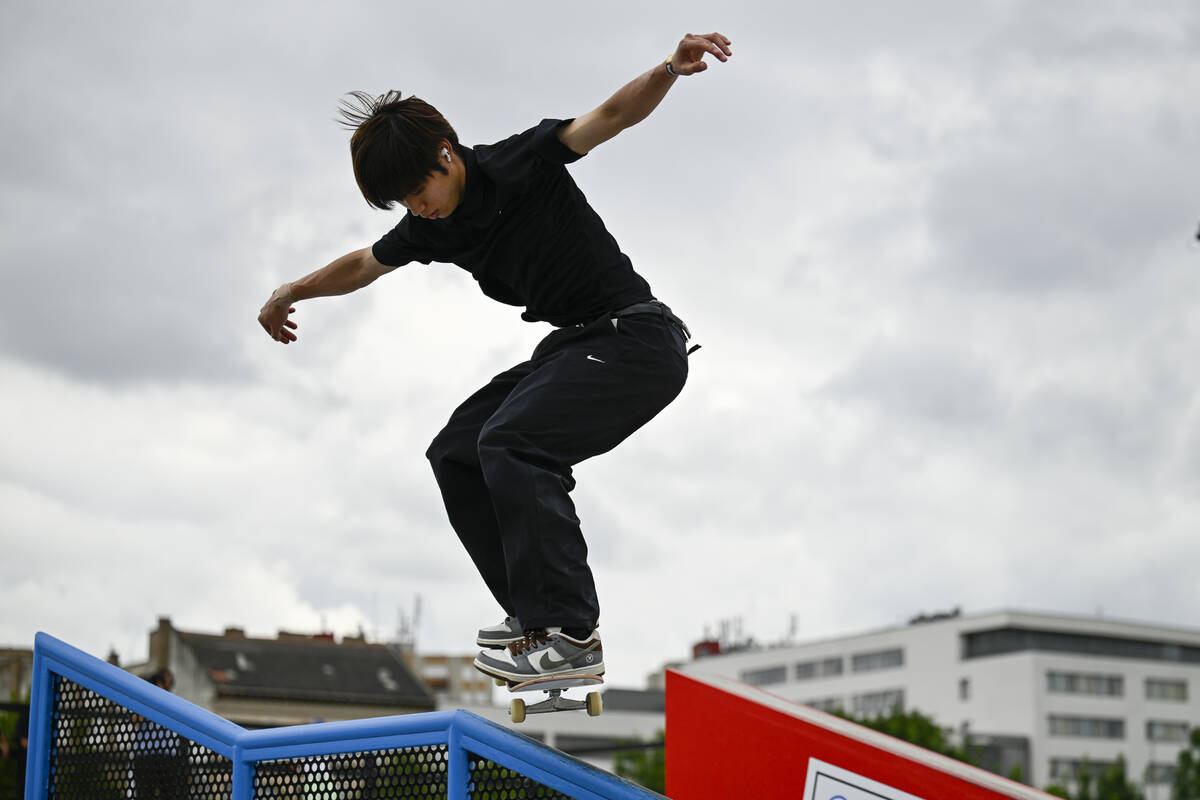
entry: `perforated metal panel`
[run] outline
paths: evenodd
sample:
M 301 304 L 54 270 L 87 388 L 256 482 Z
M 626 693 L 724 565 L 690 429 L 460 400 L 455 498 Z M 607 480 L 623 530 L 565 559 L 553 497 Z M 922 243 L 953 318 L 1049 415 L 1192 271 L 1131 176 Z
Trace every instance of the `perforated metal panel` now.
M 320 800 L 366 800 L 373 798 L 445 798 L 452 788 L 456 799 L 511 800 L 571 797 L 542 783 L 559 783 L 592 798 L 658 797 L 606 773 L 557 754 L 546 747 L 464 710 L 263 731 L 244 729 L 190 704 L 174 699 L 164 704 L 162 691 L 41 632 L 35 638 L 35 670 L 30 719 L 30 777 L 36 797 L 96 800 L 150 798 L 188 798 L 232 800 L 235 787 L 239 798 L 293 797 Z M 498 764 L 527 765 L 531 778 Z M 188 731 L 215 751 L 167 728 Z M 132 708 L 164 721 L 162 725 L 141 717 Z M 472 747 L 485 751 L 498 763 L 467 750 Z M 257 761 L 268 752 L 274 760 Z M 78 676 L 79 684 L 62 674 Z
M 59 675 L 54 678 L 48 797 L 63 800 L 119 800 L 164 799 L 229 800 L 232 787 L 231 761 Z M 326 800 L 397 800 L 443 798 L 447 795 L 448 751 L 443 745 L 303 757 L 255 763 L 252 792 L 255 800 L 302 797 Z M 468 754 L 468 796 L 474 800 L 572 800 L 568 796 L 476 755 Z
M 260 762 L 255 765 L 253 787 L 255 799 L 309 797 L 325 800 L 400 800 L 410 798 L 445 798 L 447 793 L 447 748 L 443 745 L 297 758 Z
M 253 787 L 255 800 L 278 798 L 309 797 L 325 800 L 398 800 L 444 798 L 447 793 L 448 756 L 445 745 L 412 748 L 359 752 L 348 754 L 314 756 L 261 762 L 255 765 Z M 469 797 L 478 800 L 571 800 L 570 797 L 475 755 L 468 755 Z
M 474 754 L 467 754 L 470 773 L 468 796 L 474 800 L 573 800 L 568 796 Z
M 150 798 L 194 798 L 198 800 L 217 800 L 231 797 L 232 765 L 229 760 L 61 676 L 54 676 L 47 796 L 67 800 L 122 800 Z

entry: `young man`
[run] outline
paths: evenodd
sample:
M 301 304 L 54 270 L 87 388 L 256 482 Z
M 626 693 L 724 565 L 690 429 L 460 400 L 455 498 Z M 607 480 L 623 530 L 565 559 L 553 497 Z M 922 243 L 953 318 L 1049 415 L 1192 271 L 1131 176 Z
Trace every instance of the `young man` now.
M 409 213 L 373 246 L 346 255 L 307 276 L 278 288 L 260 311 L 259 321 L 272 338 L 285 344 L 296 340 L 295 301 L 352 292 L 410 261 L 452 263 L 470 271 L 487 297 L 525 308 L 522 318 L 556 325 L 527 361 L 495 377 L 455 411 L 427 451 L 452 525 L 507 619 L 477 632 L 478 669 L 513 682 L 549 674 L 604 673 L 598 630 L 599 608 L 584 541 L 569 493 L 573 489 L 572 466 L 618 445 L 675 399 L 686 381 L 688 330 L 667 306 L 657 301 L 564 168 L 650 114 L 678 78 L 706 70 L 706 53 L 723 62 L 731 55 L 729 38 L 715 34 L 683 37 L 671 57 L 629 83 L 596 109 L 573 120 L 548 120 L 495 144 L 464 148 L 450 124 L 426 102 L 392 92 L 376 98 L 355 92 L 342 113 L 354 131 L 350 148 L 357 182 L 369 204 L 386 210 L 399 202 Z

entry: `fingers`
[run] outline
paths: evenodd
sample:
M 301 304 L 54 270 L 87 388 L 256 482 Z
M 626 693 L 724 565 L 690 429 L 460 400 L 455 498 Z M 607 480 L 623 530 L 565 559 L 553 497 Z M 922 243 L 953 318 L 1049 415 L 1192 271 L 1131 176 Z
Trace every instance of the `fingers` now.
M 296 341 L 298 336 L 292 331 L 298 327 L 295 323 L 289 322 L 283 327 L 279 328 L 276 332 L 272 333 L 272 338 L 284 344 Z
M 259 324 L 273 340 L 286 344 L 297 340 L 297 335 L 292 332 L 298 328 L 298 324 L 290 319 L 286 315 L 281 318 L 277 317 L 278 309 L 264 308 L 259 317 Z M 296 308 L 292 307 L 287 309 L 287 314 L 294 313 Z
M 723 62 L 728 60 L 728 57 L 732 55 L 731 44 L 731 40 L 719 33 L 713 33 L 695 37 L 708 43 L 705 50 Z
M 290 319 L 285 318 L 283 325 L 279 330 L 278 334 L 275 338 L 279 341 L 285 344 L 297 340 L 297 335 L 291 331 L 298 329 L 298 324 Z M 295 308 L 289 308 L 289 314 L 294 312 Z
M 723 63 L 732 55 L 731 40 L 719 33 L 699 35 L 687 33 L 680 43 L 673 66 L 680 75 L 689 75 L 704 71 L 708 66 L 703 60 L 704 54 L 709 54 Z
M 714 56 L 718 61 L 728 61 L 733 53 L 731 48 L 732 40 L 723 34 L 717 34 L 703 34 L 699 35 L 691 34 L 684 36 L 684 42 L 703 51 L 696 54 L 697 60 L 703 58 L 703 52 Z

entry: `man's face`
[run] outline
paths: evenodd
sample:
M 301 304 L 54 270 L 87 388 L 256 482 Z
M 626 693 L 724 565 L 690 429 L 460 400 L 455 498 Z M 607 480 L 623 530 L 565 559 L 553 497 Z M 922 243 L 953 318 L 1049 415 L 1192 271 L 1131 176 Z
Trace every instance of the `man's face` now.
M 443 162 L 446 172 L 433 171 L 424 182 L 402 200 L 401 204 L 415 215 L 428 219 L 438 219 L 450 216 L 460 203 L 465 182 L 465 170 L 460 159 L 453 156 L 448 160 Z

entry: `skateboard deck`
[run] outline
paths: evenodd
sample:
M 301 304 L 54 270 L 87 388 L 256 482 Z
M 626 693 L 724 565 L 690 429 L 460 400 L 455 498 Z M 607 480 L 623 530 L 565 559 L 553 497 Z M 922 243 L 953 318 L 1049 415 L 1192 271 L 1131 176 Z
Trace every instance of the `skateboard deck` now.
M 548 699 L 528 705 L 522 698 L 515 698 L 511 701 L 509 711 L 510 719 L 515 723 L 523 722 L 528 714 L 547 713 L 562 711 L 585 710 L 589 716 L 597 716 L 602 713 L 602 700 L 599 692 L 588 692 L 584 700 L 563 697 L 562 693 L 565 689 L 602 684 L 604 680 L 602 676 L 591 674 L 576 674 L 572 675 L 553 675 L 535 678 L 520 682 L 497 678 L 495 683 L 507 686 L 510 692 L 516 693 L 520 692 L 543 691 L 548 695 Z

